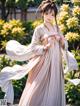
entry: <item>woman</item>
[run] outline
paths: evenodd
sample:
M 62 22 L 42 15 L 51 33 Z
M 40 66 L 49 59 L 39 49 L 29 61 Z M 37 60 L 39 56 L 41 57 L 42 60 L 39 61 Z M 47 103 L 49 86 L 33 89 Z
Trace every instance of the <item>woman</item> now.
M 44 0 L 46 1 L 42 1 L 41 5 L 39 7 L 41 13 L 42 13 L 44 21 L 44 23 L 40 25 L 35 29 L 32 40 L 32 48 L 35 48 L 34 51 L 37 55 L 41 55 L 41 58 L 39 62 L 32 70 L 29 74 L 27 82 L 24 90 L 19 103 L 19 106 L 65 106 L 66 104 L 64 90 L 64 79 L 62 63 L 61 56 L 61 48 L 64 48 L 64 37 L 61 35 L 57 33 L 57 27 L 55 24 L 53 27 L 52 22 L 54 18 L 56 20 L 57 11 L 57 7 L 56 7 L 55 3 L 49 0 Z M 43 44 L 45 45 L 40 45 Z M 36 46 L 37 45 L 39 46 Z
M 11 58 L 11 59 L 20 61 L 29 60 L 29 62 L 27 65 L 23 66 L 16 65 L 12 67 L 7 67 L 2 70 L 0 74 L 0 85 L 3 91 L 6 93 L 5 98 L 7 98 L 7 101 L 11 103 L 13 103 L 13 89 L 12 85 L 11 80 L 15 80 L 20 79 L 26 75 L 27 73 L 28 75 L 28 77 L 27 82 L 20 100 L 19 105 L 20 106 L 64 106 L 66 105 L 64 89 L 64 76 L 62 60 L 62 50 L 64 50 L 66 46 L 65 43 L 66 40 L 60 32 L 60 31 L 57 25 L 56 16 L 58 11 L 57 10 L 56 4 L 50 0 L 45 0 L 40 4 L 39 9 L 42 14 L 44 21 L 43 23 L 35 28 L 31 43 L 28 47 L 24 46 L 20 44 L 16 41 L 9 41 L 7 44 L 6 49 L 7 53 Z M 53 25 L 52 23 L 53 19 L 55 19 L 56 25 Z M 10 94 L 11 96 L 8 95 Z

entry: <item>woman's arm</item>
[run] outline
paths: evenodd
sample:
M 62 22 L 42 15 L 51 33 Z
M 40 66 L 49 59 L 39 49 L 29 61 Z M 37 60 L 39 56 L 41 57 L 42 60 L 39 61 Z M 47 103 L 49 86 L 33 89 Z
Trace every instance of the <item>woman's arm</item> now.
M 32 48 L 34 53 L 38 55 L 41 55 L 48 49 L 49 45 L 47 41 L 47 38 L 45 38 L 42 42 L 41 40 L 41 36 L 42 36 L 40 31 L 42 30 L 38 27 L 36 27 L 34 31 L 31 43 L 31 48 Z M 42 44 L 39 43 L 43 42 L 42 43 Z

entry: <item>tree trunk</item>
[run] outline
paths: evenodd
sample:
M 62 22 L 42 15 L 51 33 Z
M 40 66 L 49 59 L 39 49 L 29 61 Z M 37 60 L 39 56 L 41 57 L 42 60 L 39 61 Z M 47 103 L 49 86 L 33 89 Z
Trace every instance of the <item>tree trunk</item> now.
M 12 8 L 10 8 L 10 18 L 12 21 L 13 15 Z
M 60 4 L 62 5 L 63 4 L 63 0 L 60 0 Z
M 13 8 L 14 14 L 14 19 L 16 19 L 16 8 L 15 7 Z
M 23 22 L 23 10 L 21 8 L 21 19 Z
M 27 15 L 27 10 L 25 8 L 24 13 L 24 21 L 26 21 Z
M 1 1 L 1 17 L 4 21 L 5 20 L 5 16 L 6 12 L 5 5 L 6 0 L 2 0 L 4 1 Z
M 7 19 L 9 12 L 9 8 L 10 7 L 6 8 L 6 0 L 1 0 L 1 17 L 3 20 L 7 20 Z M 6 11 L 7 9 L 7 13 Z

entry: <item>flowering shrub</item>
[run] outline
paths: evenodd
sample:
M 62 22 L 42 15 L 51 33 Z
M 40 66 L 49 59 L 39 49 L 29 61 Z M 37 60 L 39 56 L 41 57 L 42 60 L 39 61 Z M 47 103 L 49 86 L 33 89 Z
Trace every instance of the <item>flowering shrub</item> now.
M 22 36 L 26 33 L 24 33 L 25 28 L 17 27 L 16 27 L 12 29 L 12 35 L 15 36 Z
M 70 45 L 74 45 L 71 47 L 73 47 L 73 48 L 69 48 L 72 49 L 76 48 L 75 49 L 78 47 L 80 40 L 80 7 L 79 6 L 75 6 L 72 8 L 68 7 L 70 6 L 66 4 L 63 4 L 60 9 L 60 11 L 58 15 L 57 16 L 58 23 L 61 31 L 66 38 L 70 44 Z M 76 46 L 74 47 L 73 46 Z
M 75 6 L 73 9 L 73 11 L 72 11 L 74 16 L 80 16 L 80 7 L 79 6 Z
M 71 42 L 74 41 L 79 41 L 79 37 L 80 38 L 78 33 L 68 32 L 65 36 L 65 38 Z
M 0 20 L 0 40 L 1 38 L 0 42 L 0 46 L 1 50 L 0 48 L 1 52 L 4 48 L 5 50 L 6 42 L 9 40 L 14 39 L 20 41 L 18 40 L 22 39 L 22 36 L 23 38 L 25 34 L 26 36 L 25 28 L 23 26 L 22 22 L 19 20 L 11 20 L 8 22 L 4 22 L 4 20 Z
M 8 36 L 15 37 L 20 36 L 18 37 L 23 36 L 25 35 L 25 31 L 24 33 L 25 28 L 23 28 L 22 23 L 21 24 L 20 20 L 10 20 L 9 22 L 5 22 L 2 27 L 0 35 L 4 37 Z
M 66 21 L 69 17 L 69 16 L 68 12 L 64 11 L 61 11 L 58 15 L 58 20 L 57 18 L 58 22 L 59 26 L 60 25 L 65 23 L 65 19 Z
M 5 23 L 3 19 L 2 21 L 0 18 L 0 29 L 1 31 L 2 27 L 4 24 Z
M 67 4 L 63 4 L 60 9 L 62 11 L 64 11 L 68 12 L 69 10 L 69 5 Z
M 80 0 L 71 0 L 72 2 L 73 3 L 75 4 L 73 5 L 79 5 L 80 7 Z
M 78 26 L 78 18 L 74 17 L 71 18 L 70 18 L 66 21 L 67 23 L 67 27 L 69 28 L 73 28 Z
M 14 27 L 22 27 L 22 22 L 19 20 L 11 20 L 9 21 L 10 25 L 12 25 Z

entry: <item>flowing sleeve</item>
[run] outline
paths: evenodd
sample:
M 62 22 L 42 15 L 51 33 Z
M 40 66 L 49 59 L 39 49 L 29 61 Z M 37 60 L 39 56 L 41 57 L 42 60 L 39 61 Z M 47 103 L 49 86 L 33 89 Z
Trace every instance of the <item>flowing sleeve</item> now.
M 27 45 L 29 46 L 22 45 L 18 42 L 15 40 L 11 40 L 7 42 L 6 48 L 6 52 L 10 58 L 10 59 L 18 61 L 25 61 L 29 60 L 34 57 L 40 55 L 42 55 L 44 52 L 43 47 L 44 49 L 44 46 L 40 44 L 40 36 L 41 36 L 40 32 L 40 28 L 36 27 L 33 34 L 31 44 Z
M 66 64 L 64 71 L 64 74 L 66 74 L 66 73 L 74 70 L 78 70 L 78 64 L 76 58 L 75 58 L 73 53 L 71 53 L 68 49 L 68 42 L 64 37 L 64 48 L 62 48 L 63 58 Z M 63 36 L 65 36 L 61 33 L 60 31 L 60 35 Z
M 34 31 L 34 32 L 31 43 L 31 48 L 34 48 L 33 52 L 37 55 L 42 55 L 44 52 L 43 47 L 44 49 L 44 45 L 42 45 L 40 39 L 42 35 L 41 34 L 41 30 L 40 32 L 41 29 L 37 27 L 36 27 Z

